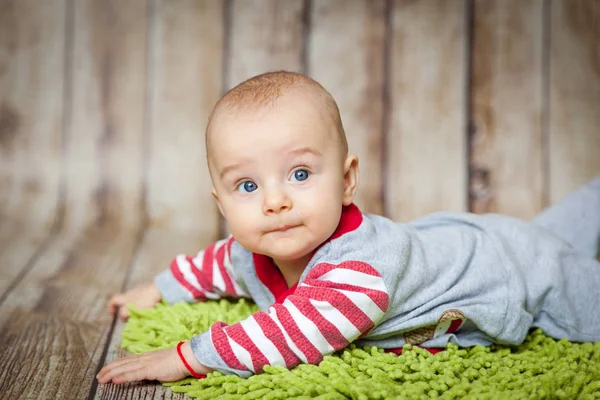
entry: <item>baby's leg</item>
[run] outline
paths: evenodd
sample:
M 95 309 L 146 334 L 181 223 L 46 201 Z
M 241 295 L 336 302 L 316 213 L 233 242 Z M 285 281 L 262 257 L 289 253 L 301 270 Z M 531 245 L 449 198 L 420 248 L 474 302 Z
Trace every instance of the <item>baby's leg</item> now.
M 533 327 L 539 327 L 549 335 L 557 339 L 566 338 L 572 341 L 581 342 L 593 342 L 600 341 L 600 314 L 599 310 L 600 298 L 600 261 L 588 257 L 575 250 L 565 250 L 559 252 L 560 261 L 557 268 L 552 268 L 543 276 L 538 276 L 538 282 L 532 282 L 531 287 L 542 281 L 547 287 L 542 297 L 538 295 L 534 305 L 534 299 L 529 299 L 529 304 L 533 304 L 533 309 L 538 311 L 534 317 Z
M 592 257 L 597 257 L 600 246 L 600 174 L 587 184 L 568 195 L 557 204 L 544 210 L 534 218 L 533 222 L 549 230 L 570 243 L 577 249 Z

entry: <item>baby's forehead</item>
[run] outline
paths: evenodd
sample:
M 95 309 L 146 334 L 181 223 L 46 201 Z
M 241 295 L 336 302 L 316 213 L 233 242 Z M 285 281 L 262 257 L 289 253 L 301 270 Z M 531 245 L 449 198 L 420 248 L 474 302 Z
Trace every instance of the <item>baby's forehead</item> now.
M 226 118 L 233 118 L 241 116 L 247 118 L 260 118 L 267 117 L 273 113 L 291 111 L 297 114 L 304 113 L 314 117 L 318 114 L 323 115 L 328 112 L 327 102 L 325 97 L 317 89 L 310 87 L 298 87 L 294 88 L 290 88 L 280 95 L 267 100 L 263 99 L 258 101 L 245 97 L 229 99 L 218 110 L 220 115 Z
M 222 156 L 222 152 L 240 139 L 246 143 L 251 143 L 252 137 L 257 131 L 274 135 L 283 134 L 291 130 L 305 132 L 306 136 L 314 134 L 321 135 L 321 143 L 339 149 L 339 154 L 346 156 L 348 149 L 347 142 L 335 100 L 321 88 L 318 90 L 309 86 L 302 85 L 294 88 L 288 88 L 276 96 L 269 98 L 258 96 L 258 99 L 250 100 L 252 93 L 245 92 L 242 96 L 238 93 L 229 94 L 221 99 L 213 111 L 206 132 L 206 150 L 209 166 L 217 155 Z M 259 134 L 260 140 L 268 140 L 268 135 Z M 278 130 L 279 127 L 290 128 Z
M 207 134 L 207 142 L 226 140 L 233 135 L 248 135 L 248 130 L 244 129 L 244 126 L 264 125 L 264 129 L 270 129 L 274 135 L 282 132 L 277 129 L 277 125 L 284 126 L 290 126 L 299 125 L 303 127 L 309 132 L 327 131 L 333 128 L 334 122 L 328 115 L 327 108 L 323 100 L 315 96 L 311 96 L 301 92 L 284 95 L 270 103 L 257 106 L 240 103 L 222 104 L 213 114 Z
M 247 147 L 247 151 L 251 152 L 254 145 L 269 143 L 276 144 L 283 149 L 309 144 L 315 147 L 322 147 L 330 145 L 332 140 L 337 139 L 331 124 L 315 113 L 307 114 L 301 112 L 301 110 L 289 109 L 285 111 L 275 109 L 271 111 L 262 110 L 254 112 L 244 111 L 244 112 L 221 116 L 214 125 L 211 140 L 210 151 L 225 151 Z

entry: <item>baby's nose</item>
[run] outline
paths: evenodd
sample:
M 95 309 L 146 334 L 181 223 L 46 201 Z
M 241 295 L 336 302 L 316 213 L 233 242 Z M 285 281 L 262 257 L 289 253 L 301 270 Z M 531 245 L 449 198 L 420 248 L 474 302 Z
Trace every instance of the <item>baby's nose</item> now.
M 270 190 L 266 195 L 264 200 L 263 209 L 264 214 L 276 214 L 285 211 L 289 211 L 292 207 L 292 203 L 291 199 L 284 191 L 280 190 Z

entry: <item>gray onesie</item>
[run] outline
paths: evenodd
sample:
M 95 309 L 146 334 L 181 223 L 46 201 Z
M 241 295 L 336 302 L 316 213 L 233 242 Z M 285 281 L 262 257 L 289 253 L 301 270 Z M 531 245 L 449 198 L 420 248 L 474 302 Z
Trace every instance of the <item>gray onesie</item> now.
M 354 342 L 358 345 L 375 345 L 382 348 L 398 348 L 409 342 L 426 347 L 445 347 L 448 342 L 463 346 L 497 343 L 520 344 L 531 327 L 540 327 L 550 336 L 577 341 L 600 341 L 600 262 L 595 259 L 600 235 L 600 181 L 599 177 L 529 222 L 497 214 L 435 213 L 409 223 L 400 223 L 378 216 L 363 214 L 353 205 L 344 208 L 338 230 L 314 254 L 297 284 L 289 289 L 278 270 L 267 257 L 249 252 L 232 238 L 218 242 L 193 257 L 182 255 L 173 260 L 171 267 L 155 279 L 166 301 L 195 301 L 229 296 L 252 298 L 263 310 L 236 324 L 215 323 L 209 331 L 194 336 L 191 341 L 195 355 L 202 364 L 224 372 L 245 376 L 262 371 L 264 365 L 280 365 L 290 368 L 302 362 L 318 363 L 323 357 Z

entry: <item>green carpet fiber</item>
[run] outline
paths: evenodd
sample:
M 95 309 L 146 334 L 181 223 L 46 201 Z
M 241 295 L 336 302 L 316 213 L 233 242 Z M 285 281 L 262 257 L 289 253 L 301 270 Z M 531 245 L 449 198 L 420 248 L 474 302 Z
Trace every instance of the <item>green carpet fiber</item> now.
M 201 380 L 190 378 L 171 383 L 162 383 L 175 392 L 184 392 L 190 397 L 201 399 L 291 399 L 317 398 L 321 399 L 456 398 L 520 398 L 600 399 L 600 343 L 572 343 L 566 340 L 557 341 L 536 330 L 530 333 L 524 343 L 518 346 L 480 346 L 464 349 L 449 344 L 447 350 L 434 355 L 418 347 L 405 346 L 403 355 L 398 356 L 373 347 L 358 348 L 353 345 L 324 359 L 318 366 L 302 365 L 290 370 L 280 367 L 266 367 L 264 373 L 245 379 L 216 372 Z M 179 341 L 191 338 L 195 333 L 205 331 L 216 320 L 233 323 L 242 319 L 259 309 L 253 303 L 242 300 L 235 302 L 223 300 L 190 305 L 182 303 L 171 306 L 161 302 L 155 309 L 139 310 L 130 307 L 131 313 L 122 336 L 122 346 L 133 353 L 137 353 L 175 346 Z

